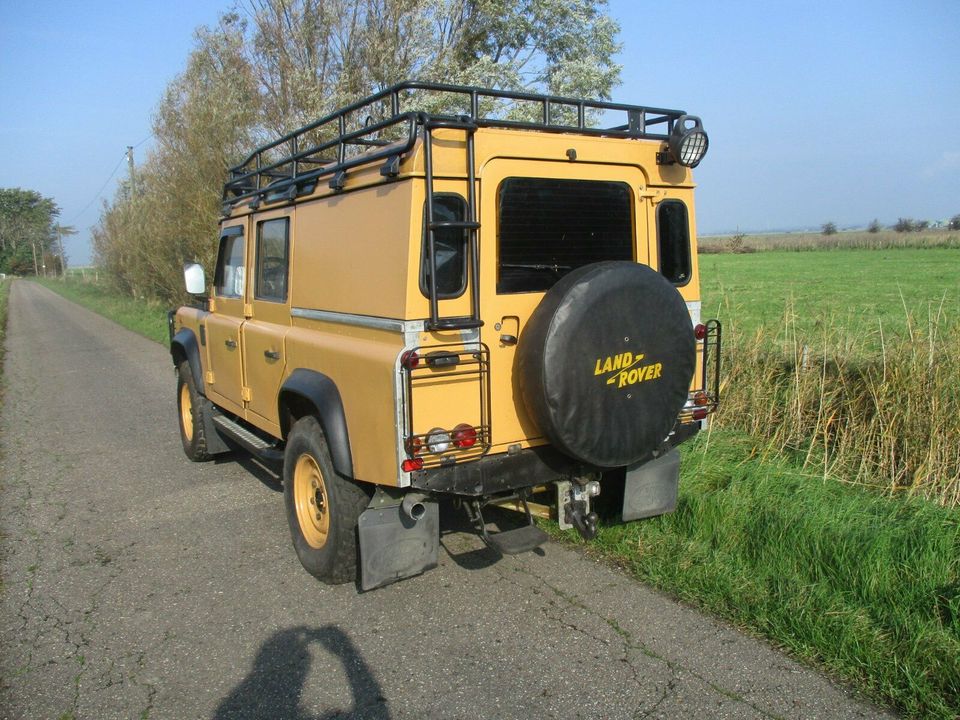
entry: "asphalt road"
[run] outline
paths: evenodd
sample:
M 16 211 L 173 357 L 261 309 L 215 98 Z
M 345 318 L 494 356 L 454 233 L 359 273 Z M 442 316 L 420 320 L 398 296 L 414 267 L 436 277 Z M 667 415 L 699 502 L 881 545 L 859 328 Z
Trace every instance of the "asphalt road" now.
M 31 283 L 16 280 L 11 295 L 2 419 L 0 526 L 3 534 L 0 654 L 0 717 L 37 719 L 182 718 L 699 718 L 861 718 L 894 717 L 767 645 L 564 547 L 549 543 L 541 554 L 499 558 L 474 537 L 449 527 L 443 532 L 440 568 L 414 579 L 361 595 L 352 585 L 325 587 L 301 570 L 290 544 L 276 475 L 244 458 L 194 465 L 182 455 L 177 431 L 174 372 L 166 350 Z

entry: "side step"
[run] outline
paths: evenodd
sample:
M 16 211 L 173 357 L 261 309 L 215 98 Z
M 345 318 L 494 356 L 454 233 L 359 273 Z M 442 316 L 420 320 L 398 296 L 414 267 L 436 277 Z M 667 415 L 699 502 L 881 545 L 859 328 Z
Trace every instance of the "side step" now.
M 482 538 L 486 544 L 504 555 L 511 555 L 531 551 L 541 546 L 549 539 L 547 533 L 535 525 L 525 495 L 513 496 L 522 504 L 526 513 L 528 524 L 519 528 L 493 533 L 488 531 L 482 515 L 482 506 L 487 503 L 477 500 L 464 505 L 468 515 L 477 528 Z
M 283 452 L 236 421 L 218 413 L 212 418 L 217 430 L 260 459 L 271 462 L 281 462 L 283 458 Z
M 548 539 L 548 534 L 535 525 L 528 525 L 516 529 L 495 533 L 486 533 L 483 538 L 488 544 L 502 554 L 511 555 L 530 551 L 544 544 Z

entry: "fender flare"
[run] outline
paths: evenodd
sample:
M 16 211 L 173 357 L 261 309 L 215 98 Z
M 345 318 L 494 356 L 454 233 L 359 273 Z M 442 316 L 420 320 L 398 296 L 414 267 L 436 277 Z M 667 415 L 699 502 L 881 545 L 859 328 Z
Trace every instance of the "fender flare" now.
M 299 368 L 294 370 L 281 387 L 278 397 L 278 408 L 282 435 L 285 440 L 291 428 L 291 419 L 293 415 L 286 411 L 294 406 L 304 409 L 317 417 L 325 436 L 335 470 L 344 477 L 353 478 L 353 464 L 344 409 L 340 393 L 334 381 L 328 376 L 316 371 Z
M 188 328 L 182 328 L 171 338 L 170 351 L 175 366 L 179 365 L 184 359 L 188 361 L 197 392 L 205 397 L 205 389 L 198 341 L 193 331 Z

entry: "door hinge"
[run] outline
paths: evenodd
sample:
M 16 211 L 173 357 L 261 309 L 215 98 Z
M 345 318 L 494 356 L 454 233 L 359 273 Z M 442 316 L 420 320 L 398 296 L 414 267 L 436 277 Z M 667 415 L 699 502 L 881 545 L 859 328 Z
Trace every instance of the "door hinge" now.
M 247 402 L 252 402 L 252 389 L 248 387 L 243 387 L 241 391 L 241 397 L 242 401 Z
M 206 371 L 204 377 L 205 383 L 209 385 L 213 385 L 215 381 L 215 375 L 213 371 Z

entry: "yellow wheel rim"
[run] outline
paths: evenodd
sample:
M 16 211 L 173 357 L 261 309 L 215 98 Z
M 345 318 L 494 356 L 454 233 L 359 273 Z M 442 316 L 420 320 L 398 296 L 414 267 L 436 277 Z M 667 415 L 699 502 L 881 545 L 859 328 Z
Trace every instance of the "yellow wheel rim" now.
M 316 549 L 322 548 L 327 541 L 330 520 L 329 516 L 328 497 L 322 473 L 315 459 L 310 454 L 302 454 L 296 461 L 293 479 L 293 493 L 300 530 L 310 546 Z
M 180 406 L 181 424 L 184 435 L 187 441 L 191 442 L 194 434 L 192 408 L 192 402 L 189 388 L 186 383 L 183 383 L 180 392 Z

